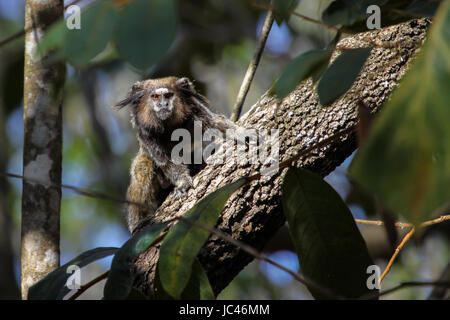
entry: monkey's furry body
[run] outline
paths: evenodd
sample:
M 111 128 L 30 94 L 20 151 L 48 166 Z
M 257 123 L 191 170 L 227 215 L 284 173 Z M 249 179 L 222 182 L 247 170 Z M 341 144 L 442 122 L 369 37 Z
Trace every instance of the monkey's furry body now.
M 133 126 L 137 128 L 140 148 L 138 154 L 134 159 L 130 170 L 131 180 L 127 195 L 128 201 L 146 204 L 149 209 L 131 204 L 127 206 L 127 220 L 129 229 L 132 233 L 140 223 L 148 216 L 154 213 L 164 200 L 174 186 L 177 196 L 185 195 L 187 190 L 192 184 L 192 176 L 200 170 L 204 164 L 176 164 L 171 158 L 172 148 L 178 143 L 171 140 L 173 131 L 180 128 L 188 130 L 193 137 L 194 123 L 201 123 L 203 132 L 208 129 L 216 129 L 223 133 L 228 129 L 238 128 L 235 124 L 223 116 L 214 113 L 209 110 L 209 101 L 195 90 L 193 83 L 187 78 L 168 77 L 159 79 L 151 79 L 135 83 L 125 99 L 119 102 L 116 106 L 120 108 L 131 105 L 131 119 Z

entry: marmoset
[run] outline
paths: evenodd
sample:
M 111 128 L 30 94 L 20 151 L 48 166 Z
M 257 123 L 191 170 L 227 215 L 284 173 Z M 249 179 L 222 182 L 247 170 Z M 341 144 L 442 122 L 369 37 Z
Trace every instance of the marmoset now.
M 159 79 L 151 79 L 135 83 L 124 100 L 120 101 L 115 107 L 122 108 L 128 105 L 131 107 L 131 122 L 137 129 L 137 135 L 140 147 L 138 154 L 134 159 L 130 171 L 131 181 L 127 193 L 127 199 L 132 202 L 143 203 L 152 209 L 127 204 L 127 220 L 129 229 L 131 233 L 147 216 L 153 214 L 170 192 L 174 189 L 178 197 L 183 196 L 192 185 L 192 177 L 206 164 L 193 162 L 187 163 L 175 163 L 171 156 L 173 147 L 180 142 L 172 140 L 172 133 L 177 129 L 185 129 L 194 137 L 194 123 L 201 123 L 203 133 L 208 129 L 216 129 L 224 134 L 229 129 L 238 129 L 239 127 L 225 117 L 214 113 L 209 110 L 209 101 L 203 96 L 197 92 L 192 82 L 187 78 L 168 77 Z M 187 155 L 192 159 L 194 140 L 192 143 L 191 154 Z

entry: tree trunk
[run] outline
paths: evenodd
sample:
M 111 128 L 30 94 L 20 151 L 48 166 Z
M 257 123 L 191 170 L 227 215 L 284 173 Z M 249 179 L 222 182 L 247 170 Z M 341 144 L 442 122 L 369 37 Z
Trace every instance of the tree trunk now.
M 303 82 L 287 97 L 281 101 L 267 95 L 263 96 L 240 121 L 241 126 L 262 129 L 279 129 L 280 161 L 288 159 L 298 152 L 358 123 L 357 106 L 361 99 L 374 113 L 379 110 L 406 70 L 411 59 L 421 45 L 429 23 L 425 20 L 414 20 L 406 23 L 349 37 L 340 41 L 333 55 L 333 59 L 340 53 L 340 49 L 367 47 L 376 44 L 360 75 L 350 90 L 330 107 L 324 108 L 319 105 L 315 88 L 311 80 Z M 261 250 L 274 233 L 282 226 L 285 220 L 281 205 L 281 187 L 285 170 L 281 170 L 270 178 L 264 177 L 240 189 L 227 202 L 216 227 L 231 236 Z M 171 194 L 157 211 L 149 223 L 161 222 L 183 214 L 204 196 L 224 185 L 232 182 L 242 176 L 247 176 L 258 171 L 258 167 L 252 164 L 246 163 L 217 166 L 209 165 L 194 178 L 194 188 L 190 189 L 187 197 L 177 201 Z M 212 235 L 199 254 L 199 258 L 206 271 L 215 293 L 218 294 L 253 258 L 238 248 Z M 296 165 L 313 171 L 323 176 L 331 172 L 349 156 L 357 147 L 355 134 L 349 134 L 328 145 L 313 152 L 297 161 Z M 158 257 L 159 246 L 147 251 L 136 260 L 133 266 L 136 287 L 151 296 L 153 288 L 154 271 Z M 398 43 L 398 48 L 391 48 L 393 43 Z
M 22 239 L 21 256 L 21 282 L 22 298 L 26 299 L 30 287 L 50 272 L 59 266 L 59 242 L 61 189 L 49 186 L 50 183 L 61 184 L 62 136 L 62 101 L 65 76 L 65 67 L 63 63 L 48 64 L 45 59 L 38 56 L 37 47 L 50 23 L 63 16 L 64 5 L 63 0 L 27 0 L 25 10 L 25 28 L 32 31 L 27 32 L 25 39 L 24 101 L 24 134 L 23 175 L 27 178 L 37 182 L 23 181 L 22 208 L 22 228 L 21 235 Z

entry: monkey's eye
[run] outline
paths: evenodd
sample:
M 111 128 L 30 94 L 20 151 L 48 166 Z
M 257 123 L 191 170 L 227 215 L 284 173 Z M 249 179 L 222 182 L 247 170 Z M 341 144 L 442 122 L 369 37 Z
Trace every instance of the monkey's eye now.
M 169 99 L 175 94 L 171 92 L 167 92 L 169 93 L 165 93 L 164 96 L 166 99 Z
M 156 94 L 152 94 L 151 97 L 153 100 L 159 100 L 160 96 Z

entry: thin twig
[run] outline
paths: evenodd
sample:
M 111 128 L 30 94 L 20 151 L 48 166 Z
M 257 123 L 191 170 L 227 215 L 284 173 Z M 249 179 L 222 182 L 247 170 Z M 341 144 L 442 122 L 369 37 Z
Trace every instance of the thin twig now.
M 450 281 L 411 281 L 407 282 L 404 282 L 394 287 L 381 292 L 378 295 L 378 297 L 386 295 L 398 290 L 403 289 L 409 287 L 428 286 L 443 287 L 450 288 Z
M 379 283 L 383 280 L 390 270 L 392 266 L 394 261 L 398 255 L 401 250 L 410 239 L 414 235 L 415 231 L 414 225 L 410 223 L 396 222 L 395 225 L 396 227 L 404 229 L 405 228 L 411 228 L 407 235 L 403 238 L 400 244 L 398 245 L 389 261 L 387 266 L 380 278 Z M 420 227 L 426 227 L 443 222 L 444 221 L 450 220 L 450 215 L 443 215 L 439 217 L 431 220 L 420 223 Z M 371 225 L 382 226 L 385 224 L 381 221 L 375 221 L 369 220 L 355 219 L 355 222 L 362 224 Z
M 1 47 L 12 41 L 17 39 L 21 37 L 25 34 L 25 30 L 22 30 L 8 37 L 1 41 L 0 42 L 0 47 Z
M 328 29 L 348 35 L 354 35 L 351 33 L 342 31 L 341 29 L 336 27 L 332 25 L 330 25 L 322 21 L 314 19 L 294 11 L 293 13 L 292 11 L 292 15 L 299 17 L 305 20 L 306 21 L 323 26 L 327 28 Z
M 369 220 L 359 219 L 355 219 L 355 222 L 361 224 L 369 225 L 384 226 L 384 222 L 383 221 L 375 220 Z M 405 229 L 403 228 L 408 228 L 412 227 L 412 224 L 409 223 L 397 222 L 396 221 L 395 226 L 398 228 Z
M 236 102 L 233 108 L 231 118 L 232 121 L 237 121 L 241 113 L 244 102 L 249 90 L 250 86 L 255 74 L 257 67 L 259 63 L 269 34 L 274 20 L 274 13 L 272 8 L 269 8 L 259 37 L 257 48 L 251 61 L 248 67 L 247 71 L 245 75 L 239 91 Z M 271 5 L 274 1 L 272 0 Z
M 394 261 L 398 255 L 401 250 L 414 234 L 415 233 L 415 229 L 414 226 L 402 240 L 400 244 L 398 245 L 389 261 L 387 266 L 378 281 L 380 284 L 390 270 L 392 266 Z
M 426 227 L 443 222 L 444 221 L 450 220 L 450 215 L 441 215 L 440 217 L 430 220 L 423 222 L 418 226 L 422 227 Z M 358 223 L 368 225 L 384 226 L 384 222 L 382 221 L 377 220 L 373 220 L 355 219 L 355 222 Z M 400 222 L 396 222 L 395 225 L 396 227 L 404 229 L 405 228 L 412 228 L 414 225 L 410 223 Z
M 109 270 L 97 277 L 92 280 L 84 285 L 81 286 L 73 295 L 68 298 L 68 300 L 74 300 L 76 299 L 87 290 L 91 287 L 93 286 L 104 279 L 106 279 L 109 273 Z
M 436 224 L 440 223 L 444 221 L 450 220 L 450 215 L 441 215 L 441 216 L 437 218 L 432 220 L 426 221 L 420 224 L 421 227 L 425 227 Z
M 435 281 L 411 281 L 403 282 L 389 289 L 379 292 L 375 293 L 370 293 L 366 294 L 359 298 L 361 300 L 370 300 L 378 298 L 385 295 L 390 294 L 396 291 L 406 288 L 411 287 L 430 286 L 439 287 L 450 288 L 450 281 L 446 281 L 439 280 Z
M 0 176 L 1 175 L 11 178 L 19 179 L 29 183 L 33 183 L 40 184 L 44 186 L 49 187 L 65 189 L 73 191 L 78 194 L 83 196 L 92 198 L 108 200 L 124 204 L 127 204 L 139 206 L 143 208 L 150 208 L 150 207 L 142 203 L 135 202 L 126 200 L 118 197 L 115 197 L 105 193 L 83 189 L 78 187 L 65 184 L 60 184 L 42 181 L 40 180 L 27 177 L 27 178 L 21 175 L 4 172 L 0 172 Z
M 30 27 L 25 29 L 25 28 L 10 36 L 0 41 L 0 48 L 5 45 L 11 42 L 12 41 L 17 39 L 23 36 L 34 29 L 34 27 Z M 71 6 L 76 4 L 82 0 L 74 0 L 73 2 L 69 4 L 64 7 L 64 10 Z

